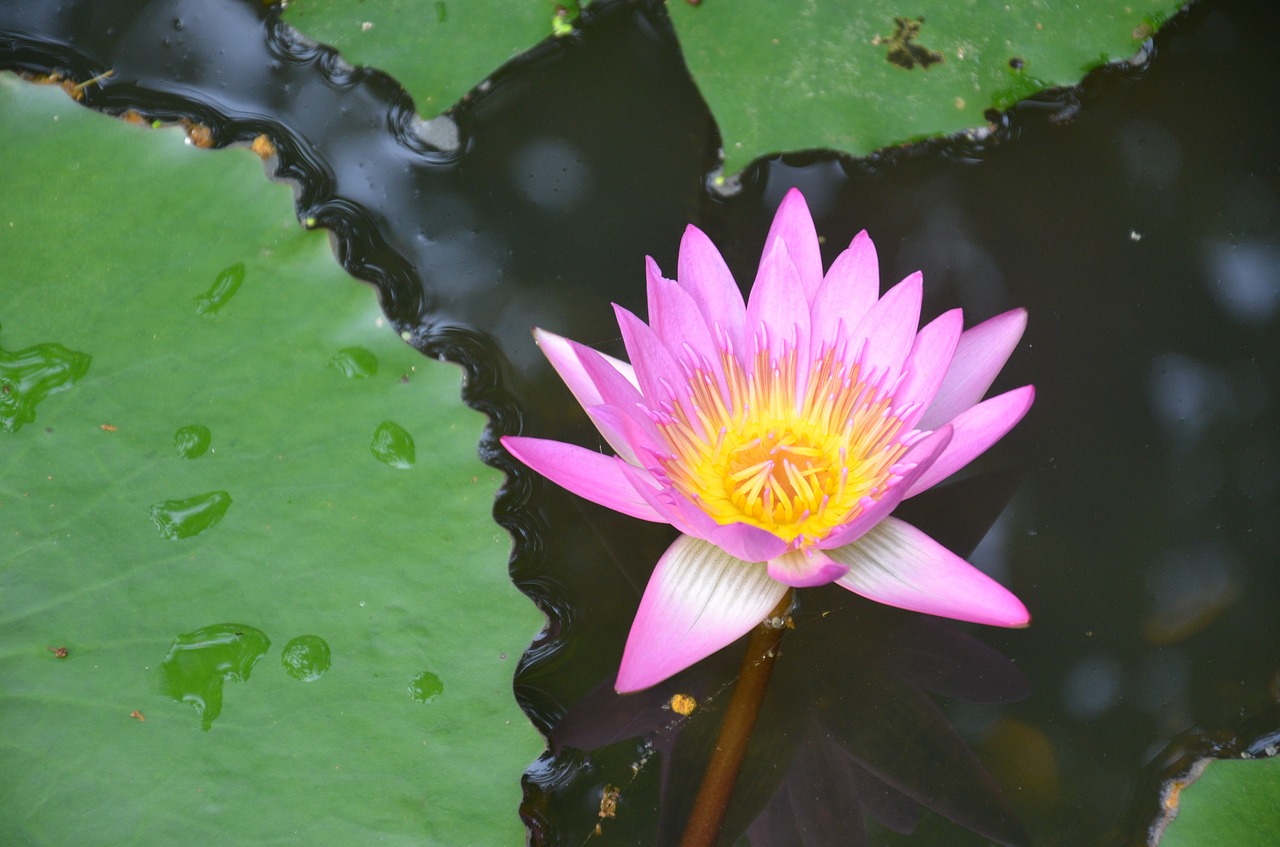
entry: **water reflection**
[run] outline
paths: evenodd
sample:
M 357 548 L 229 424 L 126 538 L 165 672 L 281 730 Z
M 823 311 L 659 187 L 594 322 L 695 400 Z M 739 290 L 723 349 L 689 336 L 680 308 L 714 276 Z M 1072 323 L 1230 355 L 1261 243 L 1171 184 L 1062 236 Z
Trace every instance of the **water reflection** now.
M 1078 719 L 1088 719 L 1098 716 L 1115 705 L 1122 694 L 1124 670 L 1119 660 L 1111 656 L 1084 657 L 1070 669 L 1064 682 L 1063 703 L 1068 712 Z
M 1260 327 L 1271 321 L 1280 302 L 1280 246 L 1262 243 L 1248 243 L 1234 244 L 1212 243 L 1205 246 L 1206 278 L 1210 293 L 1219 306 L 1230 319 L 1249 327 Z
M 914 830 L 923 807 L 1000 844 L 1025 844 L 1028 839 L 1007 807 L 1000 790 L 928 694 L 987 704 L 1013 703 L 1030 693 L 1027 681 L 1008 659 L 948 622 L 847 601 L 835 592 L 805 592 L 813 608 L 797 614 L 795 630 L 787 633 L 726 823 L 723 844 L 746 834 L 753 845 L 868 844 L 867 820 L 901 834 Z M 606 784 L 621 786 L 616 819 L 603 824 L 610 837 L 625 843 L 677 843 L 728 698 L 736 656 L 722 654 L 638 695 L 617 696 L 609 679 L 572 708 L 551 732 L 552 750 L 560 757 L 576 747 L 601 764 L 578 772 L 557 800 L 560 836 L 570 843 L 598 822 L 574 812 Z M 675 696 L 693 696 L 699 707 L 686 718 L 670 705 Z

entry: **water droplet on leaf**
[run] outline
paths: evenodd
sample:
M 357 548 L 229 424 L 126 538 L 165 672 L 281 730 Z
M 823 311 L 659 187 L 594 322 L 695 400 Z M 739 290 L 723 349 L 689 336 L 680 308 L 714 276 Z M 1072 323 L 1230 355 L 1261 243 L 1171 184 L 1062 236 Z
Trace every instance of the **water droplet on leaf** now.
M 150 506 L 149 514 L 161 537 L 167 539 L 177 539 L 193 537 L 211 528 L 223 517 L 232 501 L 228 492 L 216 491 L 193 496 L 186 499 L 163 501 Z
M 181 457 L 185 459 L 195 459 L 207 452 L 211 443 L 211 432 L 207 427 L 197 424 L 192 424 L 178 429 L 175 433 L 173 439 L 174 446 Z
M 35 421 L 35 407 L 49 395 L 69 388 L 87 373 L 91 360 L 88 354 L 77 352 L 55 343 L 43 343 L 10 353 L 0 347 L 0 427 L 9 432 L 16 432 L 22 425 Z
M 311 682 L 319 679 L 331 667 L 331 654 L 329 646 L 323 639 L 313 635 L 304 635 L 293 639 L 286 645 L 282 653 L 281 660 L 284 669 L 290 676 L 303 682 Z
M 378 427 L 374 434 L 370 448 L 375 458 L 392 467 L 406 470 L 415 464 L 415 446 L 412 436 L 402 427 L 392 421 L 384 421 Z
M 377 372 L 378 362 L 374 353 L 362 347 L 351 347 L 342 349 L 329 360 L 328 366 L 337 370 L 349 378 L 364 378 L 374 376 Z
M 408 688 L 410 695 L 414 700 L 425 703 L 430 702 L 443 693 L 444 689 L 443 683 L 438 676 L 430 672 L 423 672 L 411 681 Z
M 208 291 L 194 299 L 197 315 L 214 315 L 233 297 L 243 281 L 245 273 L 245 267 L 243 263 L 237 263 L 221 271 Z
M 241 624 L 228 623 L 213 625 L 177 636 L 161 664 L 163 691 L 176 700 L 192 704 L 200 717 L 202 728 L 207 731 L 221 712 L 224 681 L 230 679 L 238 682 L 248 680 L 251 670 L 267 651 L 271 642 L 261 630 Z

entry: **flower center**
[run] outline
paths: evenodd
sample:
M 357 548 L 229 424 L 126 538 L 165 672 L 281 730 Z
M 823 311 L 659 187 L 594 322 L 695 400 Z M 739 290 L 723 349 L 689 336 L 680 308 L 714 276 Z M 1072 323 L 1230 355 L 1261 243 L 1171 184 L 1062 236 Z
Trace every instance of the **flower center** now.
M 830 352 L 814 363 L 802 386 L 797 379 L 796 358 L 792 350 L 772 360 L 764 350 L 745 368 L 729 350 L 721 358 L 723 376 L 706 367 L 692 370 L 687 402 L 675 404 L 674 412 L 656 422 L 673 451 L 662 465 L 672 484 L 721 524 L 741 522 L 764 528 L 798 548 L 809 547 L 859 514 L 897 479 L 896 462 L 903 456 L 916 433 L 902 433 L 902 421 L 877 382 L 864 380 L 857 362 L 850 367 Z

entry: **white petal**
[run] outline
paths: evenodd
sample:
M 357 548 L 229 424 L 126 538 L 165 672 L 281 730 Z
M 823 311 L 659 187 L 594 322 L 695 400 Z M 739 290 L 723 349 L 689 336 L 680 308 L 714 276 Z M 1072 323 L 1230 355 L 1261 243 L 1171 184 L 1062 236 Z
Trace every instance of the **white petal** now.
M 788 588 L 770 578 L 764 563 L 748 563 L 731 556 L 710 543 L 682 534 L 660 559 L 646 589 L 628 637 L 615 687 L 620 693 L 642 690 L 666 679 L 737 640 L 763 620 L 782 598 Z

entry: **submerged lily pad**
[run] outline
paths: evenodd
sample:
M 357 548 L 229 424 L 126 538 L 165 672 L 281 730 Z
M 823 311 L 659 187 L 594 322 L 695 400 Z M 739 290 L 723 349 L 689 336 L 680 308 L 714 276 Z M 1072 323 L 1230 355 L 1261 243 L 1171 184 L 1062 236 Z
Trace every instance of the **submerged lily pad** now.
M 374 295 L 338 268 L 325 235 L 298 227 L 288 187 L 265 180 L 260 160 L 247 151 L 201 151 L 183 143 L 181 131 L 144 129 L 86 111 L 54 87 L 37 87 L 0 74 L 0 120 L 4 348 L 19 354 L 54 343 L 79 352 L 74 390 L 44 392 L 36 425 L 0 432 L 0 754 L 9 778 L 0 792 L 0 843 L 102 845 L 242 844 L 516 844 L 524 837 L 517 811 L 522 772 L 544 747 L 512 697 L 513 663 L 543 619 L 507 576 L 509 540 L 489 515 L 499 475 L 475 456 L 484 418 L 460 403 L 458 369 L 422 357 L 383 325 Z M 418 439 L 415 472 L 391 474 L 369 455 L 370 434 L 385 420 L 401 421 Z M 225 271 L 243 265 L 242 283 L 214 318 L 192 305 Z M 425 666 L 447 681 L 449 693 L 425 710 L 404 691 Z M 364 349 L 385 367 L 354 380 L 328 365 L 336 350 Z M 205 520 L 199 533 L 157 532 L 157 514 L 211 516 L 220 503 L 219 521 Z M 186 459 L 192 422 L 198 422 L 200 459 Z

